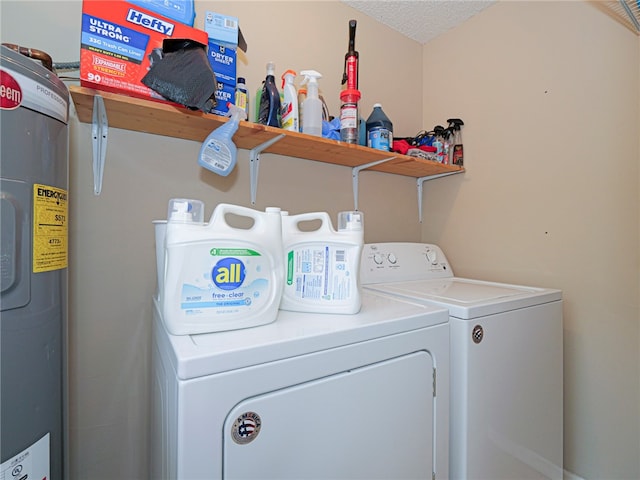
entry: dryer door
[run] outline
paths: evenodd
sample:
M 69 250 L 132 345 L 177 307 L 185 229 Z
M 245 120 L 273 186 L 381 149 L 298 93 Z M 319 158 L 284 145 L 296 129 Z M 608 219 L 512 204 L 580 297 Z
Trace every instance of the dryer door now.
M 247 399 L 236 406 L 226 418 L 224 430 L 224 479 L 304 479 L 315 478 L 350 479 L 431 478 L 433 469 L 433 419 L 434 415 L 433 360 L 429 353 L 421 351 Z

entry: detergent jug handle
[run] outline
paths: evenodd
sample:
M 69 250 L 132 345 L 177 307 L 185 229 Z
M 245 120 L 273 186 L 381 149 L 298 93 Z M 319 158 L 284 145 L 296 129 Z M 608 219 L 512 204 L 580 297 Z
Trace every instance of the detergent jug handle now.
M 306 213 L 290 216 L 289 219 L 290 224 L 296 228 L 300 233 L 312 233 L 324 231 L 324 232 L 335 233 L 330 216 L 325 212 L 309 212 L 311 213 Z M 323 223 L 316 229 L 303 231 L 299 227 L 300 222 L 314 221 L 319 220 Z

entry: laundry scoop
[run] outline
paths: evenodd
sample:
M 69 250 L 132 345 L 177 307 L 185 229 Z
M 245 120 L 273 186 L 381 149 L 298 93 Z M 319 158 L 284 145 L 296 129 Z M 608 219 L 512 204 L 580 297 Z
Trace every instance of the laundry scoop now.
M 167 99 L 193 109 L 198 109 L 208 113 L 216 105 L 215 92 L 217 83 L 215 75 L 209 63 L 206 50 L 207 46 L 190 39 L 164 39 L 161 56 L 156 52 L 155 57 L 148 72 L 142 79 L 142 83 Z

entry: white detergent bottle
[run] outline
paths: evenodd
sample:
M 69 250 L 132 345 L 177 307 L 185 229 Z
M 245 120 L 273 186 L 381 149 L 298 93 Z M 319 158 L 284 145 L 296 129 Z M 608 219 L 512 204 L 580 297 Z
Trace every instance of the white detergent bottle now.
M 298 98 L 294 82 L 296 72 L 292 70 L 286 70 L 282 76 L 282 94 L 283 96 L 281 104 L 281 118 L 282 128 L 286 130 L 299 132 Z
M 307 70 L 300 72 L 304 77 L 302 85 L 308 84 L 307 91 L 307 95 L 303 102 L 303 108 L 304 112 L 302 128 L 302 132 L 309 135 L 322 136 L 322 122 L 323 112 L 322 102 L 319 97 L 319 90 L 318 79 L 323 78 L 319 72 L 312 70 Z
M 280 208 L 270 207 L 263 212 L 244 207 L 220 203 L 215 209 L 208 224 L 180 223 L 169 218 L 165 236 L 166 254 L 161 308 L 165 325 L 171 334 L 180 335 L 206 333 L 245 328 L 271 323 L 276 319 L 283 288 L 284 262 L 282 251 L 282 226 Z M 243 217 L 252 225 L 247 228 L 232 226 L 228 221 L 228 216 Z
M 245 110 L 228 102 L 229 114 L 232 118 L 210 133 L 202 144 L 199 155 L 198 162 L 199 165 L 221 176 L 228 176 L 235 166 L 237 159 L 237 148 L 232 139 L 239 126 L 239 121 L 247 119 Z
M 334 230 L 330 216 L 324 212 L 320 212 L 282 216 L 283 242 L 286 267 L 286 279 L 280 307 L 283 310 L 318 313 L 355 314 L 361 309 L 361 297 L 359 279 L 360 259 L 364 241 L 363 217 L 360 211 L 339 212 L 338 219 L 338 231 Z M 312 231 L 300 229 L 301 222 L 316 222 L 321 221 L 320 227 Z

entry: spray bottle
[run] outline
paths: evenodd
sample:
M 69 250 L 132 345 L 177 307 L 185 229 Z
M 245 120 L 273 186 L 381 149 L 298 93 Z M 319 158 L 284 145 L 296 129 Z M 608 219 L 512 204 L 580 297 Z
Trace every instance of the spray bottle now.
M 312 70 L 305 70 L 300 73 L 305 77 L 302 83 L 303 86 L 308 83 L 307 96 L 303 103 L 304 115 L 302 129 L 303 133 L 318 136 L 322 136 L 322 127 L 323 109 L 322 102 L 319 97 L 319 91 L 318 79 L 323 78 L 319 72 Z
M 261 93 L 260 102 L 260 106 L 257 123 L 277 127 L 281 127 L 280 116 L 280 110 L 281 110 L 279 93 L 275 81 L 275 62 L 267 62 L 267 74 L 265 80 L 264 86 Z
M 246 119 L 246 114 L 243 109 L 228 102 L 228 114 L 232 117 L 226 123 L 211 132 L 205 140 L 200 150 L 198 161 L 199 165 L 221 176 L 227 176 L 233 169 L 237 160 L 237 147 L 231 140 L 239 125 L 239 121 Z
M 464 124 L 463 120 L 456 118 L 446 120 L 449 124 L 449 128 L 452 132 L 452 145 L 450 159 L 452 165 L 464 166 L 463 144 L 462 141 L 461 128 Z
M 282 129 L 299 132 L 298 104 L 298 100 L 294 82 L 296 72 L 292 70 L 286 70 L 282 76 L 282 82 L 283 98 L 281 112 Z

